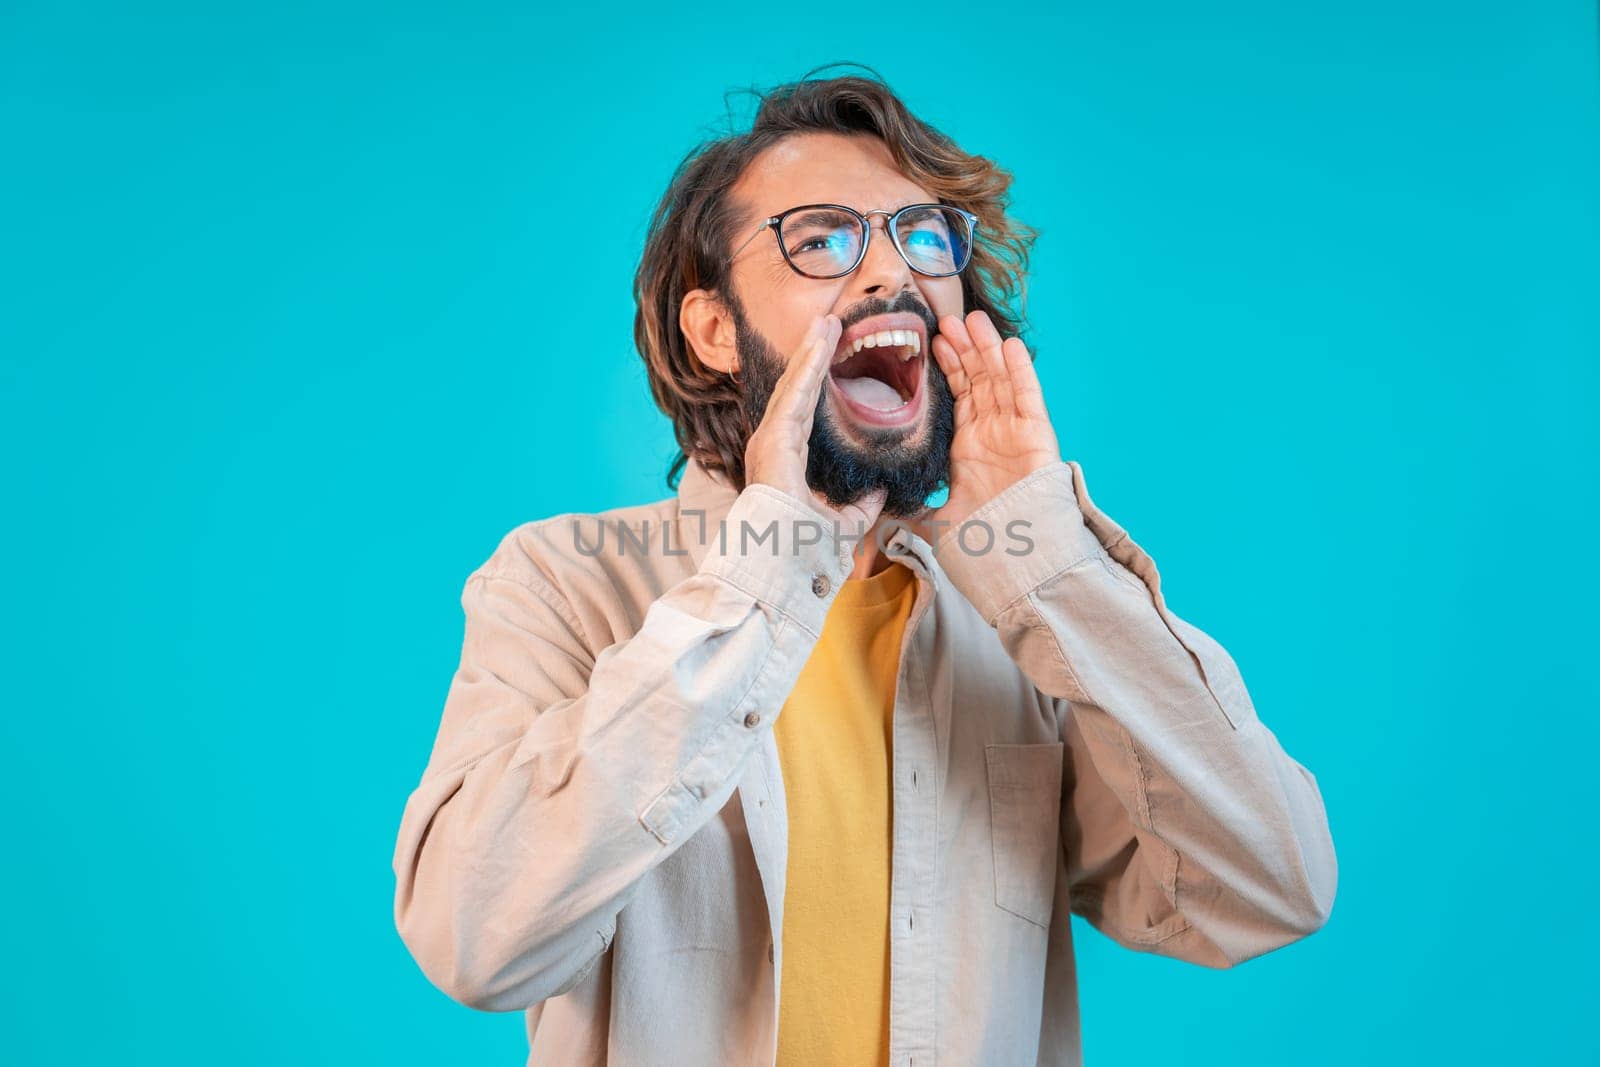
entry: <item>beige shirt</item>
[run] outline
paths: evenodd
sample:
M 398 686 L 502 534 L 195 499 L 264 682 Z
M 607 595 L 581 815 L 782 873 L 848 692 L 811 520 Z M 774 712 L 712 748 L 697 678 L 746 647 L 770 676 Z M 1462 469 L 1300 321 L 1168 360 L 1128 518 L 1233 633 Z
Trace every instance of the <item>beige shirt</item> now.
M 404 810 L 394 861 L 397 929 L 427 977 L 453 999 L 486 1011 L 526 1010 L 531 1064 L 770 1064 L 775 1060 L 786 865 L 786 802 L 772 725 L 816 640 L 850 559 L 811 504 L 760 484 L 738 493 L 691 463 L 676 498 L 596 516 L 565 515 L 516 527 L 464 584 L 465 639 L 430 762 Z M 1338 870 L 1318 785 L 1259 718 L 1232 659 L 1218 643 L 1167 609 L 1151 558 L 1089 500 L 1079 464 L 1065 461 L 1029 475 L 931 544 L 902 528 L 886 548 L 917 575 L 893 712 L 890 1034 L 893 1065 L 1079 1064 L 1081 1057 L 1070 911 L 1126 947 L 1227 968 L 1315 932 L 1328 919 Z

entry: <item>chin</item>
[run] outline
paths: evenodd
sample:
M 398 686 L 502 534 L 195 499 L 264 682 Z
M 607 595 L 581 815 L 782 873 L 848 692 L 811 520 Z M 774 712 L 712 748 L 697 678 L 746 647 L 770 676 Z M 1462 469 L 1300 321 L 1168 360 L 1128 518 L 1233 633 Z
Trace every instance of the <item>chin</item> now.
M 948 475 L 951 417 L 948 407 L 933 405 L 914 423 L 895 427 L 864 427 L 823 404 L 817 415 L 809 445 L 807 480 L 834 508 L 855 503 L 877 489 L 887 493 L 883 515 L 905 519 L 923 511 L 926 499 L 941 487 Z

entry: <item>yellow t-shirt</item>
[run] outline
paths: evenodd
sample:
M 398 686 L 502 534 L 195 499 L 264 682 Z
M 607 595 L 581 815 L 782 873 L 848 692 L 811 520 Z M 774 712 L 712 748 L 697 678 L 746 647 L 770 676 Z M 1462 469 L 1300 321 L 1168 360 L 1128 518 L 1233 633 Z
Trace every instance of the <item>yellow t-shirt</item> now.
M 783 949 L 777 1067 L 875 1067 L 888 1064 L 888 1017 L 892 719 L 903 633 L 916 595 L 912 573 L 897 562 L 875 576 L 845 581 L 827 615 L 822 634 L 774 725 L 785 788 L 788 816 L 788 859 L 782 937 Z

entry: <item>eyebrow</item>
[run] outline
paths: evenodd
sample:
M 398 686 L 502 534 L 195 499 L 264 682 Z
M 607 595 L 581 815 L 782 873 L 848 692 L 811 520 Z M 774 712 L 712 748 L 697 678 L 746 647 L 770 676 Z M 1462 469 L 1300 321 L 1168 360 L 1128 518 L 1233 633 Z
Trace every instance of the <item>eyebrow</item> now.
M 801 214 L 806 215 L 810 215 L 814 214 L 826 218 L 834 218 L 841 221 L 854 218 L 847 213 L 833 207 L 820 206 L 809 209 L 810 210 Z
M 892 214 L 907 207 L 916 206 L 940 206 L 940 202 L 936 200 L 911 199 L 903 202 L 887 210 Z M 756 216 L 749 221 L 751 226 L 769 219 L 774 218 L 795 207 L 808 206 L 813 206 L 812 202 L 806 202 Z M 818 205 L 818 210 L 824 210 L 826 206 Z M 851 208 L 862 214 L 866 212 Z M 840 205 L 839 206 L 850 207 L 850 205 Z

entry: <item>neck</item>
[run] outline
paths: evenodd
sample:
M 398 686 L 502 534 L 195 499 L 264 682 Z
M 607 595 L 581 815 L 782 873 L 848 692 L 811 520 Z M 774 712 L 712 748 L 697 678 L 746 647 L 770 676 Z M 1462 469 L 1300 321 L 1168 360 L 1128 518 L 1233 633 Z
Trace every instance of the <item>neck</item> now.
M 850 579 L 859 579 L 871 577 L 887 569 L 892 562 L 878 547 L 880 537 L 887 538 L 888 533 L 884 528 L 884 519 L 880 518 L 859 544 L 853 557 L 854 565 L 849 575 Z

